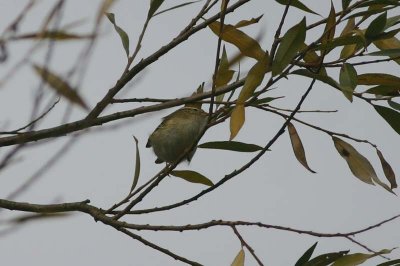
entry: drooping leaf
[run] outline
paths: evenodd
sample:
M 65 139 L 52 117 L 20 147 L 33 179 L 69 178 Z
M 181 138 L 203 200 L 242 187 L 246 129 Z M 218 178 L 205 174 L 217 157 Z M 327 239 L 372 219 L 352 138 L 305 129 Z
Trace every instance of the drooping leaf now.
M 245 257 L 245 253 L 243 249 L 243 247 L 238 253 L 231 264 L 231 266 L 244 266 Z
M 295 265 L 296 266 L 302 266 L 307 262 L 309 261 L 318 243 L 319 242 L 314 242 L 316 243 L 312 245 L 298 260 Z
M 399 134 L 400 134 L 400 112 L 398 112 L 390 108 L 382 106 L 376 105 L 374 105 L 375 110 L 379 113 L 392 128 Z
M 289 134 L 292 146 L 295 156 L 300 163 L 308 170 L 313 173 L 317 173 L 311 169 L 308 165 L 303 145 L 299 136 L 296 129 L 292 123 L 288 123 L 287 127 L 288 127 Z
M 340 70 L 340 79 L 339 77 L 340 85 L 341 89 L 346 98 L 351 102 L 352 102 L 353 98 L 353 92 L 357 85 L 357 73 L 355 69 L 351 64 L 345 63 L 344 63 Z
M 379 255 L 386 254 L 390 253 L 393 250 L 389 250 L 385 249 L 376 253 L 370 254 L 357 253 L 351 254 L 346 255 L 335 261 L 332 266 L 354 266 L 359 265 L 363 263 L 369 259 Z
M 340 85 L 332 78 L 328 76 L 311 72 L 311 71 L 304 69 L 299 69 L 292 72 L 290 73 L 292 74 L 299 75 L 311 78 L 315 78 L 315 79 L 325 83 L 335 88 L 340 89 Z
M 223 47 L 223 51 L 220 61 L 219 59 L 219 64 L 218 69 L 216 74 L 215 83 L 216 89 L 218 92 L 218 88 L 222 87 L 228 84 L 231 80 L 233 76 L 234 72 L 234 71 L 229 69 L 229 63 L 225 47 Z M 224 93 L 216 97 L 216 101 L 222 101 L 224 97 Z
M 47 69 L 34 64 L 33 67 L 36 73 L 53 89 L 59 94 L 71 102 L 78 105 L 86 110 L 90 109 L 88 107 L 76 90 L 73 88 L 65 81 L 57 75 L 53 73 Z
M 384 12 L 384 13 L 380 15 L 372 21 L 366 30 L 365 35 L 367 39 L 373 39 L 383 32 L 386 24 L 387 18 L 387 12 Z
M 214 149 L 226 150 L 240 152 L 255 152 L 263 149 L 263 148 L 257 145 L 240 142 L 232 141 L 216 141 L 212 142 L 209 142 L 201 144 L 198 146 L 199 148 Z
M 268 68 L 268 59 L 269 57 L 267 53 L 266 56 L 260 60 L 250 69 L 248 74 L 246 78 L 242 89 L 238 97 L 237 103 L 242 104 L 251 97 L 256 89 L 262 82 L 264 78 Z
M 233 110 L 231 114 L 230 121 L 230 140 L 231 140 L 236 137 L 236 136 L 242 127 L 245 121 L 245 109 L 244 104 L 237 104 Z
M 400 47 L 400 42 L 396 37 L 392 37 L 392 38 L 381 40 L 377 40 L 372 43 L 379 49 L 383 51 L 385 50 L 394 49 L 399 49 Z M 400 59 L 394 59 L 396 63 L 400 64 Z M 393 58 L 392 55 L 391 58 Z
M 384 26 L 384 30 L 388 29 L 393 26 L 398 24 L 400 20 L 400 15 L 396 16 L 388 18 L 387 17 L 385 28 Z
M 242 20 L 235 24 L 234 26 L 235 28 L 239 28 L 247 26 L 258 23 L 263 16 L 263 15 L 258 16 L 260 17 L 253 18 L 249 20 Z
M 386 85 L 379 85 L 371 88 L 364 92 L 366 93 L 378 95 L 387 96 L 394 96 L 399 95 L 400 87 L 400 86 Z
M 304 11 L 310 13 L 314 14 L 319 15 L 319 14 L 310 9 L 298 0 L 291 0 L 290 2 L 290 6 L 292 6 Z M 286 5 L 289 3 L 289 0 L 276 0 L 279 4 Z
M 272 75 L 275 76 L 281 73 L 291 62 L 302 47 L 304 43 L 306 35 L 306 18 L 304 17 L 298 24 L 291 28 L 285 33 L 277 50 L 272 66 Z
M 340 252 L 335 252 L 323 254 L 316 257 L 310 260 L 306 263 L 301 266 L 327 266 L 339 259 L 349 252 L 350 251 L 338 251 Z
M 181 178 L 189 182 L 193 183 L 197 183 L 209 186 L 213 186 L 213 182 L 206 177 L 199 173 L 194 171 L 188 170 L 175 170 L 170 172 L 171 175 Z
M 335 147 L 339 153 L 346 161 L 352 173 L 358 178 L 362 181 L 369 184 L 374 185 L 373 179 L 372 177 L 377 175 L 373 167 L 369 161 L 348 143 L 336 137 L 332 137 Z
M 388 100 L 388 102 L 389 106 L 396 110 L 400 111 L 400 104 L 391 100 Z
M 391 189 L 393 189 L 397 188 L 396 177 L 394 172 L 392 168 L 388 162 L 385 159 L 382 153 L 377 149 L 376 150 L 377 154 L 379 158 L 385 175 L 391 186 Z
M 129 37 L 125 31 L 117 25 L 115 19 L 115 15 L 112 13 L 106 13 L 106 15 L 109 20 L 113 25 L 116 31 L 120 37 L 122 43 L 127 56 L 129 56 Z
M 326 24 L 324 31 L 324 35 L 322 37 L 321 42 L 322 44 L 326 44 L 333 40 L 335 34 L 336 24 L 336 14 L 334 6 L 332 2 L 331 3 L 331 7 L 330 12 L 327 19 Z M 330 52 L 327 49 L 325 53 Z
M 130 193 L 134 190 L 138 182 L 140 174 L 140 170 L 141 166 L 140 161 L 140 155 L 138 145 L 138 141 L 136 137 L 134 136 L 133 136 L 135 143 L 136 150 L 135 155 L 135 168 L 133 182 L 130 191 Z
M 236 46 L 241 52 L 243 54 L 254 59 L 259 60 L 265 57 L 265 53 L 257 41 L 238 29 L 232 25 L 227 24 L 223 26 L 221 35 L 221 39 Z M 211 30 L 218 36 L 220 35 L 220 31 L 221 23 L 216 21 L 208 25 Z
M 400 78 L 396 76 L 388 74 L 380 73 L 366 73 L 368 74 L 364 74 L 358 75 L 358 85 L 382 85 L 395 86 L 399 86 L 400 88 Z
M 156 16 L 167 12 L 170 11 L 183 7 L 189 5 L 202 1 L 203 0 L 198 0 L 196 1 L 192 1 L 180 4 L 174 6 L 158 12 L 153 14 L 152 18 Z
M 150 5 L 147 17 L 149 20 L 152 17 L 162 4 L 165 1 L 163 0 L 150 0 Z

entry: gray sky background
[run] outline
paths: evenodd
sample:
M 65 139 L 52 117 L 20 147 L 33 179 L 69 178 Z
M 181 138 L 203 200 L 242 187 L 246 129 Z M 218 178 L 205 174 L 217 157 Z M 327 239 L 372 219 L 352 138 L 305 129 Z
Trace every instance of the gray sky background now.
M 126 218 L 129 222 L 170 225 L 196 224 L 215 219 L 255 221 L 321 232 L 346 232 L 363 228 L 400 213 L 399 199 L 379 187 L 365 184 L 354 177 L 326 134 L 294 123 L 302 139 L 310 166 L 317 174 L 308 173 L 295 159 L 287 131 L 254 166 L 213 192 L 186 206 L 167 212 Z M 16 200 L 37 203 L 69 202 L 90 199 L 95 206 L 107 208 L 124 197 L 130 188 L 134 169 L 134 149 L 133 134 L 138 138 L 142 161 L 141 182 L 145 182 L 161 169 L 162 165 L 154 165 L 155 156 L 145 145 L 149 135 L 159 123 L 162 117 L 172 111 L 167 110 L 120 121 L 112 124 L 120 126 L 112 130 L 100 130 L 82 137 L 61 161 Z M 41 222 L 33 222 L 0 239 L 1 261 L 6 265 L 183 265 L 82 214 L 76 214 L 67 218 Z M 204 29 L 150 66 L 140 79 L 117 97 L 145 97 L 172 98 L 190 95 L 201 82 L 209 82 L 213 71 L 217 39 L 210 30 Z M 400 144 L 398 134 L 367 104 L 356 98 L 352 104 L 339 92 L 318 81 L 302 109 L 340 110 L 331 114 L 297 114 L 299 118 L 327 129 L 376 143 L 396 172 L 399 173 Z M 220 227 L 201 231 L 181 233 L 141 232 L 142 236 L 187 258 L 209 265 L 229 265 L 240 248 L 240 242 L 229 228 Z M 345 239 L 319 239 L 308 236 L 273 230 L 239 227 L 240 232 L 266 265 L 292 265 L 314 241 L 319 241 L 315 254 L 349 249 L 353 252 L 366 252 Z M 125 67 L 126 59 L 120 40 L 110 23 L 105 19 L 101 25 L 101 34 L 81 87 L 83 97 L 93 107 L 116 81 Z M 1 90 L 0 105 L 2 130 L 15 128 L 26 123 L 30 114 L 32 98 L 40 82 L 27 64 Z M 21 184 L 57 151 L 70 138 L 65 137 L 24 150 L 14 166 L 2 172 L 0 194 L 2 199 Z M 199 3 L 157 17 L 151 21 L 138 59 L 145 57 L 170 41 L 189 21 L 200 7 Z M 263 31 L 262 48 L 269 48 L 284 7 L 274 1 L 254 0 L 227 17 L 228 24 L 265 14 L 260 23 L 243 29 L 252 37 Z M 191 169 L 199 172 L 216 182 L 226 174 L 242 166 L 255 155 L 212 150 L 198 150 L 191 164 L 181 163 L 176 169 Z M 284 122 L 280 117 L 259 111 L 247 110 L 246 123 L 236 140 L 264 146 Z M 144 208 L 175 203 L 201 191 L 205 187 L 170 177 L 137 207 Z M 130 36 L 132 50 L 146 16 L 149 0 L 130 1 L 120 0 L 110 10 L 115 13 L 117 22 Z M 90 31 L 100 1 L 83 1 L 71 0 L 66 2 L 61 26 L 85 18 L 83 23 L 72 30 L 84 33 Z M 355 238 L 375 250 L 397 247 L 400 239 L 399 220 Z M 289 80 L 282 80 L 268 96 L 285 96 L 284 100 L 277 100 L 274 105 L 293 109 L 311 80 L 291 76 Z M 85 42 L 65 42 L 56 46 L 50 65 L 54 72 L 65 74 L 75 62 Z M 36 31 L 54 1 L 43 0 L 36 5 L 22 23 L 20 32 Z M 0 30 L 4 29 L 28 1 L 4 1 L 0 2 Z M 0 69 L 1 78 L 24 56 L 32 42 L 16 42 L 9 46 L 10 59 Z M 347 141 L 371 161 L 380 178 L 385 179 L 378 159 L 371 146 Z M 209 130 L 200 142 L 229 139 L 229 123 L 227 122 Z M 384 63 L 357 68 L 358 73 L 377 72 L 398 74 L 398 64 Z M 40 127 L 44 128 L 58 125 L 68 103 L 64 99 Z M 304 1 L 311 8 L 325 16 L 329 10 L 330 1 Z M 291 9 L 283 29 L 287 29 L 302 20 L 303 12 Z M 123 104 L 110 107 L 104 113 L 135 108 L 141 104 Z M 41 64 L 46 50 L 44 46 L 32 55 L 31 61 Z M 74 107 L 71 121 L 84 117 L 85 113 Z M 243 73 L 255 62 L 248 60 L 241 65 Z M 256 265 L 250 254 L 246 252 L 246 265 Z M 185 1 L 166 0 L 163 8 Z M 307 15 L 307 23 L 318 21 L 319 16 Z M 308 36 L 309 41 L 322 32 L 320 28 Z M 1 219 L 12 217 L 13 213 L 1 211 Z M 237 51 L 231 45 L 227 45 L 228 55 Z M 377 258 L 364 265 L 375 265 L 382 260 Z M 400 258 L 400 251 L 395 250 L 391 257 Z M 50 100 L 54 93 L 47 90 L 46 99 Z M 342 1 L 334 1 L 338 11 Z M 0 152 L 3 156 L 9 148 L 1 148 Z

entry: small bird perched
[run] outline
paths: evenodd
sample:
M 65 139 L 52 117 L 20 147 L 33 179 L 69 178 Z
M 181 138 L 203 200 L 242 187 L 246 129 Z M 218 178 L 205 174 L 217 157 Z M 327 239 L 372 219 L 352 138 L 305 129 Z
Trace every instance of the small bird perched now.
M 152 147 L 157 157 L 155 163 L 158 164 L 164 162 L 170 163 L 175 161 L 185 152 L 193 146 L 206 126 L 208 121 L 208 114 L 200 108 L 186 106 L 165 117 L 161 123 L 149 137 L 146 147 Z M 188 154 L 185 159 L 190 162 L 196 150 L 195 146 Z

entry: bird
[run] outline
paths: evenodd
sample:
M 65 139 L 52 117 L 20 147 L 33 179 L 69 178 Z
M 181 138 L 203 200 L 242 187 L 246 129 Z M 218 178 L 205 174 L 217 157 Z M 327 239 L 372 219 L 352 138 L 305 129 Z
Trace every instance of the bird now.
M 189 163 L 193 157 L 197 147 L 196 147 L 195 143 L 198 139 L 206 127 L 208 122 L 208 114 L 200 108 L 188 106 L 185 106 L 163 118 L 163 120 L 150 136 L 146 145 L 147 148 L 153 147 L 152 148 L 157 157 L 155 163 L 159 164 L 164 162 L 169 163 L 176 162 L 183 153 L 188 152 L 185 158 Z M 188 150 L 192 148 L 189 152 Z

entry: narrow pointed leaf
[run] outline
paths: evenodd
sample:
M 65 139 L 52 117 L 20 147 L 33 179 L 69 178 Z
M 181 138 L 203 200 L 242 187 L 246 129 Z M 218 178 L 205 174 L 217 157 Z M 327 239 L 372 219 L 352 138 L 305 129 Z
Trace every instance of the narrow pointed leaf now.
M 281 96 L 277 97 L 268 97 L 255 100 L 252 104 L 255 105 L 263 105 L 268 103 L 274 100 L 284 98 L 284 96 Z
M 255 152 L 263 149 L 263 148 L 257 145 L 240 142 L 232 141 L 215 141 L 213 142 L 209 142 L 201 144 L 198 146 L 199 148 L 212 149 L 216 149 L 233 151 L 240 152 Z
M 306 263 L 301 266 L 327 266 L 339 259 L 349 252 L 350 251 L 338 251 L 340 252 L 335 252 L 323 254 L 316 257 L 310 260 Z
M 230 121 L 230 140 L 231 140 L 236 137 L 236 136 L 242 127 L 245 121 L 245 109 L 243 104 L 239 104 L 235 106 L 231 114 Z
M 324 31 L 324 35 L 322 38 L 321 42 L 322 44 L 326 44 L 328 43 L 334 38 L 336 26 L 336 14 L 333 3 L 331 1 L 331 7 L 329 15 L 327 19 L 326 25 Z M 329 51 L 330 50 L 326 51 L 329 52 Z
M 376 265 L 379 266 L 396 266 L 400 265 L 400 259 L 396 259 L 394 260 L 389 261 Z
M 260 17 L 253 18 L 249 20 L 242 20 L 235 24 L 234 26 L 235 28 L 239 28 L 247 26 L 258 23 L 263 16 L 263 15 L 258 16 Z
M 55 41 L 62 41 L 75 40 L 92 38 L 95 36 L 91 35 L 85 35 L 72 33 L 60 30 L 58 31 L 48 31 L 37 33 L 29 33 L 12 37 L 10 40 L 17 40 L 34 39 L 38 39 L 40 40 L 45 39 L 49 39 Z
M 316 243 L 312 245 L 299 259 L 296 263 L 295 266 L 302 266 L 307 262 L 309 261 L 318 243 L 319 242 L 314 242 Z
M 382 85 L 395 86 L 399 86 L 400 88 L 400 78 L 396 76 L 388 74 L 380 73 L 366 73 L 368 74 L 364 74 L 358 75 L 358 85 Z
M 293 125 L 294 124 L 289 123 L 287 127 L 288 127 L 289 134 L 293 150 L 296 157 L 299 162 L 308 170 L 313 173 L 317 173 L 311 169 L 308 165 L 303 145 L 297 131 Z
M 165 1 L 163 0 L 150 0 L 150 5 L 147 17 L 149 20 L 152 17 L 162 4 Z
M 393 189 L 397 188 L 396 177 L 394 172 L 392 168 L 388 162 L 387 162 L 383 156 L 383 155 L 377 148 L 376 150 L 377 154 L 379 158 L 385 175 L 391 186 L 391 189 Z
M 352 32 L 355 27 L 355 19 L 353 18 L 349 18 L 345 26 L 342 31 L 340 36 L 342 37 L 348 35 Z
M 353 92 L 357 85 L 357 73 L 355 69 L 351 64 L 345 63 L 344 63 L 340 70 L 340 77 L 339 79 L 340 83 L 340 87 L 347 100 L 348 98 L 351 103 L 353 99 Z
M 234 73 L 234 71 L 229 69 L 229 63 L 225 47 L 223 47 L 223 52 L 220 60 L 219 63 L 218 69 L 215 80 L 215 85 L 218 91 L 218 88 L 226 85 L 231 81 Z M 217 101 L 222 101 L 223 97 L 223 95 L 218 95 L 216 98 Z
M 396 57 L 400 57 L 400 49 L 398 48 L 396 49 L 390 49 L 374 52 L 365 55 L 372 56 L 381 56 Z
M 387 17 L 387 12 L 384 12 L 384 13 L 380 15 L 371 22 L 367 29 L 365 33 L 366 38 L 369 39 L 373 39 L 383 32 L 386 25 Z
M 221 35 L 221 39 L 236 46 L 241 52 L 243 54 L 249 57 L 259 60 L 265 57 L 265 53 L 257 41 L 238 29 L 232 25 L 227 24 L 223 26 Z M 220 31 L 221 23 L 217 21 L 209 24 L 209 28 L 218 36 L 220 35 Z
M 374 105 L 375 110 L 379 113 L 392 128 L 399 134 L 400 134 L 400 112 L 398 112 L 390 108 L 382 106 L 376 105 Z
M 193 183 L 197 183 L 209 186 L 213 186 L 213 182 L 206 177 L 199 173 L 194 171 L 186 170 L 175 170 L 170 173 L 170 174 L 177 177 L 181 178 L 189 182 Z
M 125 31 L 117 25 L 115 19 L 115 15 L 112 13 L 106 13 L 106 15 L 109 20 L 113 25 L 116 31 L 120 37 L 122 44 L 127 56 L 129 56 L 129 37 Z
M 315 12 L 306 6 L 301 2 L 298 0 L 291 0 L 290 2 L 290 6 L 292 6 L 304 11 L 310 13 L 317 15 L 319 15 L 319 14 Z M 289 0 L 276 0 L 279 4 L 286 5 L 289 3 Z
M 302 47 L 304 43 L 306 35 L 306 18 L 304 17 L 301 22 L 296 25 L 288 30 L 282 38 L 281 42 L 278 48 L 273 62 L 272 69 L 272 75 L 275 76 L 281 73 L 291 62 Z
M 245 257 L 245 253 L 243 249 L 243 247 L 238 253 L 231 264 L 231 266 L 244 266 Z
M 370 254 L 357 253 L 351 254 L 346 255 L 339 259 L 335 261 L 332 265 L 333 266 L 354 266 L 359 265 L 363 263 L 369 259 L 383 254 L 388 254 L 394 249 L 390 250 L 385 249 L 376 253 Z
M 377 95 L 386 96 L 396 96 L 400 94 L 400 86 L 386 85 L 379 85 L 374 87 L 373 87 L 364 92 L 365 93 L 373 94 Z
M 342 9 L 345 10 L 347 9 L 351 1 L 352 0 L 342 0 Z
M 373 167 L 369 161 L 348 143 L 336 137 L 332 137 L 335 147 L 339 153 L 346 161 L 353 175 L 360 179 L 362 181 L 369 184 L 374 185 L 372 176 L 376 177 L 376 173 Z
M 311 72 L 311 71 L 304 69 L 299 69 L 292 72 L 290 73 L 292 74 L 299 75 L 311 78 L 314 78 L 331 86 L 335 88 L 340 89 L 340 85 L 332 78 L 328 76 Z
M 47 69 L 34 64 L 33 67 L 36 73 L 53 89 L 59 94 L 68 100 L 72 103 L 77 104 L 86 110 L 90 109 L 88 107 L 76 90 L 72 88 L 69 84 L 57 75 L 51 72 Z
M 392 38 L 381 40 L 374 41 L 373 44 L 379 49 L 383 51 L 385 50 L 394 49 L 399 49 L 400 47 L 400 42 L 396 37 L 392 37 Z M 394 59 L 396 63 L 400 64 L 400 59 L 398 58 L 396 59 Z M 392 55 L 391 58 L 393 58 Z
M 135 161 L 135 169 L 133 181 L 130 191 L 131 192 L 134 190 L 138 182 L 140 174 L 141 163 L 140 162 L 140 155 L 138 145 L 138 141 L 136 137 L 134 136 L 133 136 L 135 143 L 136 150 Z
M 400 111 L 400 104 L 391 100 L 388 100 L 388 102 L 389 106 L 396 110 Z
M 192 1 L 180 4 L 174 6 L 158 12 L 153 15 L 153 17 L 176 9 L 189 5 L 202 1 L 203 0 L 198 0 L 196 1 Z

